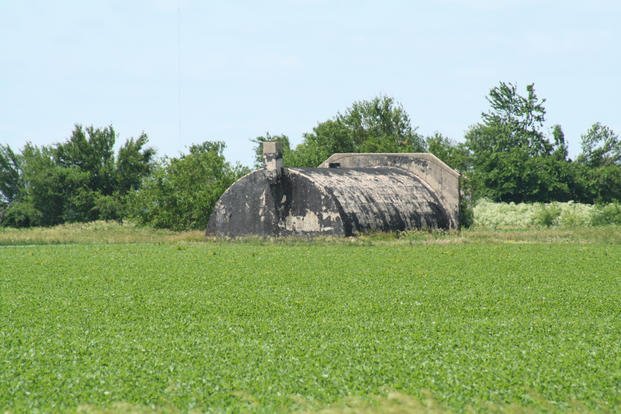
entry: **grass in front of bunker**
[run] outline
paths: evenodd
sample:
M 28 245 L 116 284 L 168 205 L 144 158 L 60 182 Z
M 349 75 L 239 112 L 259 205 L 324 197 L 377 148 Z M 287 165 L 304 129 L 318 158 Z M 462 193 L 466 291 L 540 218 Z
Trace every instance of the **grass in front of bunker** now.
M 322 244 L 373 245 L 392 244 L 390 245 L 474 243 L 621 243 L 621 226 L 615 225 L 593 227 L 587 226 L 579 226 L 571 228 L 519 228 L 491 229 L 478 227 L 454 231 L 437 230 L 429 231 L 414 231 L 362 234 L 355 237 L 310 237 L 306 236 L 274 237 L 249 236 L 229 240 L 213 237 L 206 237 L 202 230 L 179 232 L 136 225 L 130 222 L 97 221 L 88 223 L 74 223 L 55 226 L 19 229 L 0 227 L 0 246 L 17 245 L 61 244 L 166 243 L 193 243 L 202 242 L 218 244 L 232 242 L 244 244 L 282 244 L 286 245 L 305 244 Z
M 204 232 L 200 231 L 176 232 L 168 230 L 136 225 L 130 222 L 121 223 L 114 221 L 95 221 L 86 223 L 70 223 L 48 227 L 18 228 L 0 227 L 0 246 L 5 245 L 71 244 L 80 244 L 131 243 L 157 243 L 187 241 L 205 241 Z
M 0 411 L 39 411 L 113 410 L 121 405 L 162 412 L 204 410 L 347 412 L 349 406 L 372 413 L 373 407 L 396 403 L 376 397 L 396 392 L 415 406 L 429 395 L 445 410 L 546 409 L 553 411 L 584 407 L 588 410 L 614 411 L 620 406 L 621 360 L 621 320 L 620 245 L 594 242 L 585 244 L 448 243 L 393 244 L 259 243 L 180 243 L 48 245 L 1 248 L 0 257 Z

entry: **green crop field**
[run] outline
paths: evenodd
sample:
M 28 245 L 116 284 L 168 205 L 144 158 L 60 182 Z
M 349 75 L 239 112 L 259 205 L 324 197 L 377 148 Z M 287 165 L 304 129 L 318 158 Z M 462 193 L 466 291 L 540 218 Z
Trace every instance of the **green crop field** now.
M 613 412 L 621 410 L 621 243 L 596 240 L 573 243 L 562 238 L 559 242 L 463 240 L 464 236 L 450 235 L 432 241 L 413 238 L 406 240 L 200 242 L 176 241 L 101 244 L 93 243 L 17 245 L 0 247 L 0 412 L 166 412 L 209 411 L 396 412 L 485 410 L 498 411 L 592 411 Z

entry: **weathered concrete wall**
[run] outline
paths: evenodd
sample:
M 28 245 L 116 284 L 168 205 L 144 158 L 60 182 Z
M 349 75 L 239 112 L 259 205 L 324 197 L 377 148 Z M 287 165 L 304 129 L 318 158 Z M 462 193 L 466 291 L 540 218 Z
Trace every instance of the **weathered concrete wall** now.
M 261 169 L 243 177 L 231 186 L 217 202 L 208 223 L 207 234 L 232 237 L 248 235 L 276 236 L 280 235 L 301 234 L 316 235 L 320 234 L 331 235 L 340 235 L 344 233 L 343 226 L 337 207 L 332 198 L 320 188 L 315 187 L 314 183 L 308 181 L 306 177 L 296 174 L 290 174 L 287 169 L 283 170 L 278 181 L 272 180 L 273 176 L 267 169 Z
M 448 228 L 449 218 L 436 195 L 416 176 L 402 169 L 387 167 L 377 168 L 338 168 L 294 169 L 299 173 L 307 176 L 317 185 L 323 188 L 334 197 L 338 204 L 347 235 L 354 235 L 362 232 L 387 231 L 427 228 Z
M 336 153 L 331 156 L 318 167 L 323 168 L 328 168 L 333 165 L 342 168 L 357 168 L 387 166 L 393 166 L 406 169 L 419 177 L 436 193 L 449 215 L 450 221 L 450 228 L 459 228 L 459 207 L 460 201 L 459 180 L 460 174 L 451 168 L 431 153 Z
M 452 225 L 450 216 L 435 192 L 419 177 L 405 169 L 390 167 L 372 168 L 283 168 L 278 178 L 268 169 L 258 170 L 244 177 L 229 188 L 217 203 L 208 224 L 207 234 L 227 236 L 238 236 L 251 234 L 266 235 L 278 235 L 299 234 L 353 235 L 361 232 L 405 230 L 419 228 L 448 228 Z

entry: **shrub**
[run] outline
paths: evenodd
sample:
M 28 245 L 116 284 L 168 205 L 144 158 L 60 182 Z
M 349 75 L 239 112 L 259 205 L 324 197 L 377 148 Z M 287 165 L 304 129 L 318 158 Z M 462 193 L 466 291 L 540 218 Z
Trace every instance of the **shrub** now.
M 538 203 L 534 204 L 524 203 L 495 203 L 482 198 L 474 207 L 474 226 L 485 228 L 511 228 L 548 227 L 578 227 L 621 224 L 621 203 L 602 204 L 596 206 L 589 204 L 576 203 L 572 201 L 568 202 Z
M 583 227 L 591 225 L 591 218 L 593 207 L 592 205 L 588 204 L 575 203 L 570 201 L 570 202 L 560 204 L 561 208 L 561 213 L 559 217 L 558 224 L 563 227 Z
M 120 220 L 124 213 L 123 208 L 123 203 L 120 195 L 116 194 L 110 196 L 104 195 L 99 195 L 96 197 L 93 210 L 96 212 L 100 220 Z
M 224 143 L 207 141 L 199 145 L 192 145 L 188 154 L 166 160 L 163 165 L 158 167 L 151 176 L 144 180 L 141 187 L 137 192 L 130 194 L 128 201 L 129 216 L 141 224 L 146 224 L 158 228 L 167 228 L 175 230 L 202 229 L 206 228 L 209 216 L 215 204 L 224 191 L 240 177 L 248 172 L 246 168 L 230 165 L 225 159 L 223 153 Z
M 11 227 L 28 227 L 41 225 L 42 213 L 34 207 L 32 203 L 28 202 L 12 202 L 3 213 L 1 218 L 0 225 Z
M 468 228 L 472 226 L 474 222 L 474 210 L 471 199 L 466 199 L 463 195 L 460 200 L 459 207 L 459 212 L 460 226 L 464 228 Z
M 504 228 L 508 227 L 517 228 L 524 228 L 533 225 L 532 221 L 533 205 L 524 203 L 516 204 L 512 202 L 508 203 L 495 203 L 486 199 L 482 199 L 478 201 L 473 210 L 474 214 L 474 219 L 473 223 L 475 227 L 496 228 Z
M 591 221 L 593 225 L 609 225 L 614 224 L 621 225 L 621 203 L 617 202 L 603 205 L 599 205 L 594 208 Z
M 533 224 L 540 226 L 549 227 L 554 225 L 558 225 L 560 214 L 561 216 L 561 209 L 557 203 L 553 203 L 547 204 L 537 203 L 535 211 L 533 215 L 532 214 Z

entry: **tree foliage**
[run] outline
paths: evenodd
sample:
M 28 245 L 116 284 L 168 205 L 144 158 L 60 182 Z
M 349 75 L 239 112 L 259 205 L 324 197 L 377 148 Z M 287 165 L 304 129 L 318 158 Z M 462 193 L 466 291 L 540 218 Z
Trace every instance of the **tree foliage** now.
M 416 133 L 416 129 L 412 127 L 409 116 L 400 103 L 396 102 L 393 98 L 386 96 L 380 96 L 369 100 L 356 102 L 342 114 L 336 116 L 336 122 L 342 126 L 346 135 L 343 143 L 350 148 L 351 152 L 420 152 L 424 150 L 424 142 L 421 136 Z
M 15 200 L 19 193 L 22 186 L 21 165 L 21 159 L 20 155 L 15 153 L 8 145 L 0 145 L 0 205 L 5 205 Z
M 428 151 L 436 156 L 449 166 L 452 168 L 461 172 L 467 172 L 469 164 L 469 155 L 468 150 L 463 143 L 458 143 L 438 132 L 426 138 L 426 146 Z
M 217 200 L 228 187 L 241 176 L 249 172 L 247 168 L 239 166 L 232 166 L 225 159 L 223 153 L 225 146 L 224 142 L 211 142 L 207 141 L 189 148 L 189 153 L 176 158 L 165 159 L 152 175 L 147 178 L 140 189 L 132 194 L 130 215 L 142 223 L 157 227 L 177 230 L 206 228 L 209 217 Z
M 411 124 L 410 117 L 401 105 L 392 98 L 385 96 L 380 96 L 372 99 L 354 102 L 351 107 L 331 119 L 318 123 L 311 132 L 304 134 L 302 143 L 291 149 L 287 136 L 272 136 L 268 135 L 254 138 L 256 159 L 257 163 L 261 165 L 261 143 L 268 139 L 275 139 L 283 142 L 283 161 L 286 166 L 303 167 L 314 167 L 318 165 L 335 152 L 419 152 L 425 150 L 425 141 Z
M 582 193 L 586 202 L 608 202 L 621 200 L 621 141 L 616 133 L 609 127 L 597 122 L 581 137 L 581 152 L 576 161 L 576 169 L 580 171 L 578 182 Z
M 487 99 L 490 105 L 490 110 L 482 114 L 482 122 L 470 128 L 465 137 L 465 142 L 470 154 L 472 188 L 476 197 L 487 197 L 496 201 L 528 202 L 557 200 L 564 201 L 571 198 L 572 194 L 567 182 L 566 147 L 561 127 L 553 129 L 554 143 L 550 142 L 543 130 L 543 124 L 545 120 L 545 100 L 538 97 L 532 84 L 527 86 L 525 97 L 519 94 L 515 85 L 502 82 L 491 90 Z
M 0 218 L 1 224 L 16 226 L 53 225 L 65 222 L 82 222 L 100 219 L 119 219 L 124 215 L 125 197 L 130 188 L 138 187 L 142 179 L 151 173 L 155 151 L 147 147 L 148 139 L 143 133 L 137 140 L 130 139 L 123 145 L 116 157 L 113 149 L 118 136 L 112 127 L 98 128 L 76 125 L 67 141 L 51 146 L 37 146 L 27 143 L 18 155 L 5 145 L 0 152 L 0 188 L 8 206 Z
M 119 149 L 116 162 L 115 177 L 116 190 L 123 195 L 139 188 L 143 178 L 149 176 L 152 170 L 156 153 L 154 149 L 146 146 L 148 142 L 148 136 L 143 132 L 137 139 L 131 138 L 126 141 Z
M 553 138 L 553 147 L 554 149 L 552 154 L 557 160 L 562 161 L 568 161 L 568 147 L 565 139 L 565 135 L 563 131 L 561 126 L 557 124 L 553 126 L 552 134 Z
M 545 120 L 545 99 L 538 98 L 534 89 L 534 83 L 526 86 L 526 96 L 520 95 L 517 91 L 517 87 L 510 83 L 500 82 L 499 86 L 492 88 L 489 93 L 487 100 L 490 105 L 490 110 L 482 114 L 483 126 L 501 127 L 496 131 L 502 132 L 491 143 L 497 151 L 510 151 L 518 148 L 526 152 L 531 156 L 540 156 L 549 154 L 551 147 L 549 143 L 542 132 L 542 127 Z
M 590 167 L 600 167 L 617 165 L 621 165 L 621 141 L 616 133 L 609 127 L 597 122 L 581 137 L 581 153 L 577 160 L 578 161 Z
M 283 163 L 286 165 L 291 165 L 291 155 L 292 155 L 290 142 L 288 136 L 284 135 L 272 135 L 267 131 L 266 134 L 262 136 L 259 136 L 251 140 L 255 145 L 254 148 L 254 166 L 257 168 L 261 168 L 263 164 L 263 143 L 269 141 L 275 141 L 280 143 L 282 148 L 283 154 Z
M 386 95 L 355 102 L 349 108 L 318 124 L 294 148 L 287 135 L 264 135 L 253 138 L 255 166 L 262 166 L 262 146 L 265 141 L 278 141 L 282 144 L 284 165 L 292 167 L 315 167 L 337 152 L 430 152 L 461 173 L 464 207 L 482 197 L 505 202 L 544 202 L 572 200 L 585 203 L 621 202 L 621 140 L 616 132 L 604 124 L 596 123 L 581 137 L 582 151 L 574 162 L 570 159 L 565 134 L 560 124 L 554 125 L 547 133 L 544 127 L 546 119 L 545 99 L 538 98 L 533 84 L 527 85 L 523 93 L 512 83 L 501 82 L 487 94 L 488 110 L 482 113 L 480 122 L 469 128 L 463 142 L 457 142 L 439 133 L 423 138 L 412 125 L 410 117 L 401 104 Z M 232 166 L 223 156 L 224 143 L 208 141 L 189 147 L 189 152 L 176 157 L 157 160 L 155 150 L 148 147 L 148 138 L 145 134 L 126 140 L 115 150 L 118 136 L 112 127 L 98 128 L 76 125 L 66 141 L 52 145 L 38 146 L 27 143 L 19 152 L 0 144 L 0 225 L 22 226 L 47 225 L 103 219 L 134 219 L 144 224 L 175 229 L 204 228 L 217 199 L 238 178 L 250 170 L 239 165 Z M 463 215 L 470 210 L 462 208 Z

